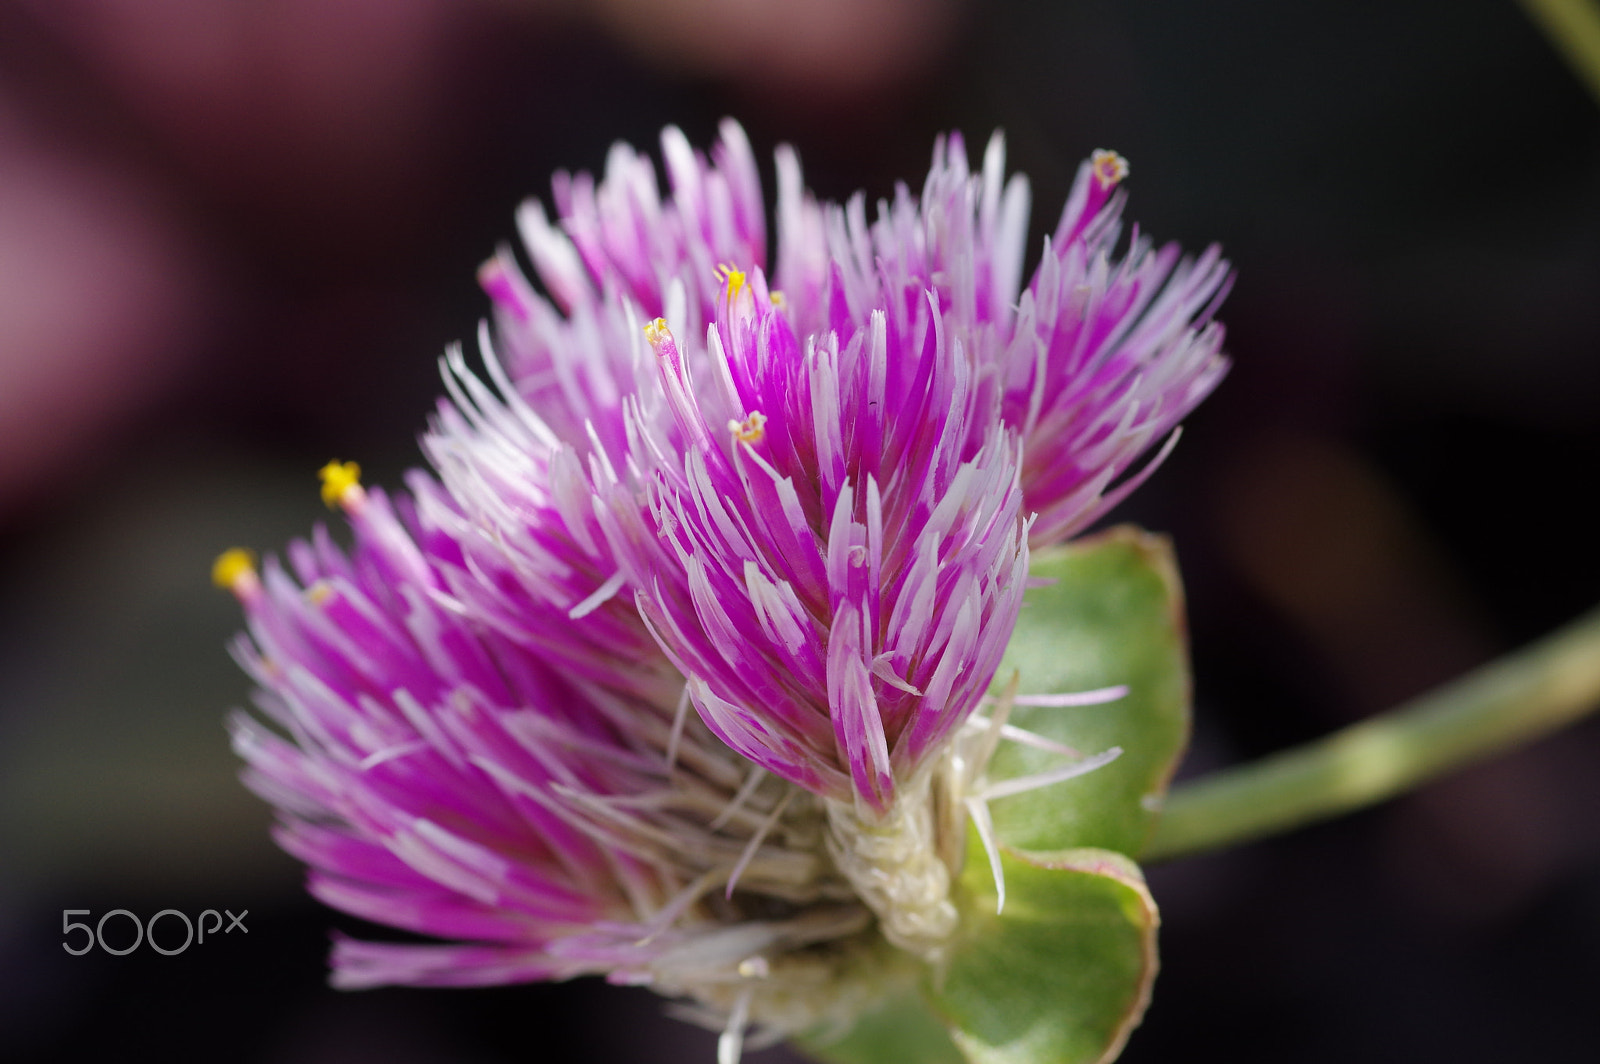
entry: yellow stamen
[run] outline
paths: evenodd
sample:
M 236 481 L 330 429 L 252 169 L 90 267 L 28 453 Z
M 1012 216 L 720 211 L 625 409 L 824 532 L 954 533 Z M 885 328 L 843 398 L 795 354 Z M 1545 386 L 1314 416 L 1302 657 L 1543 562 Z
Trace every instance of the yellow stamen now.
M 735 300 L 746 282 L 746 273 L 728 264 L 721 264 L 717 270 L 717 275 L 727 288 L 727 299 L 730 304 Z
M 354 462 L 342 462 L 332 460 L 318 471 L 318 475 L 322 482 L 321 497 L 330 510 L 338 504 L 350 490 L 360 488 L 360 466 Z
M 333 594 L 333 588 L 325 581 L 319 580 L 306 589 L 305 596 L 312 604 L 320 606 L 328 600 Z
M 1102 190 L 1107 190 L 1124 180 L 1129 175 L 1129 165 L 1126 159 L 1114 151 L 1102 149 L 1095 151 L 1091 158 L 1092 173 Z
M 256 557 L 253 551 L 243 548 L 231 548 L 219 555 L 215 561 L 212 570 L 212 579 L 215 586 L 224 590 L 233 590 L 237 588 L 241 580 L 254 578 Z
M 728 427 L 738 440 L 752 444 L 758 443 L 763 439 L 765 431 L 764 427 L 768 419 L 765 415 L 758 411 L 752 411 L 743 421 L 731 420 Z
M 665 343 L 672 340 L 672 336 L 665 319 L 658 317 L 644 327 L 644 333 L 652 348 L 658 350 Z
M 786 299 L 783 293 L 778 290 L 774 290 L 769 293 L 769 298 L 773 306 L 782 309 L 786 303 Z

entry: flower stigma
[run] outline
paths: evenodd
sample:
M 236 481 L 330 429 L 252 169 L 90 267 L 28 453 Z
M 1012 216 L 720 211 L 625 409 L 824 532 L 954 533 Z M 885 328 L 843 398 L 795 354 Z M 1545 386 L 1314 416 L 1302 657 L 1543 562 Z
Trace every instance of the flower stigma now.
M 1100 149 L 1094 152 L 1091 158 L 1091 167 L 1096 181 L 1102 190 L 1108 190 L 1128 177 L 1130 168 L 1126 159 L 1114 150 Z
M 746 273 L 725 262 L 717 267 L 717 277 L 726 289 L 728 304 L 732 304 L 746 284 Z
M 744 420 L 729 420 L 729 429 L 739 441 L 749 444 L 759 443 L 765 436 L 765 426 L 768 420 L 767 416 L 759 411 L 752 411 Z
M 230 591 L 242 598 L 259 588 L 260 584 L 256 569 L 256 553 L 246 548 L 231 548 L 221 553 L 214 562 L 211 574 L 213 583 L 217 588 Z
M 336 459 L 330 461 L 317 472 L 321 482 L 321 498 L 330 509 L 342 505 L 347 511 L 358 507 L 364 496 L 360 481 L 360 465 L 354 462 L 341 462 Z
M 677 355 L 676 342 L 665 318 L 657 317 L 643 327 L 644 335 L 652 350 L 658 358 L 673 360 Z

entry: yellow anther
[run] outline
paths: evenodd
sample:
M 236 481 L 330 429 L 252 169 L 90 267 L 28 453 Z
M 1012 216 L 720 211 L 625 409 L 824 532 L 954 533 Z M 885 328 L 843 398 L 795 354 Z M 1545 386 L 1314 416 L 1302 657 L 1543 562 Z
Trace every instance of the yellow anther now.
M 672 336 L 665 319 L 659 317 L 644 326 L 644 333 L 652 348 L 658 350 L 666 342 L 671 341 Z
M 319 580 L 306 589 L 305 593 L 306 597 L 312 604 L 320 606 L 328 600 L 333 594 L 333 588 L 325 581 Z
M 215 586 L 224 590 L 235 590 L 242 580 L 255 578 L 255 553 L 245 548 L 231 548 L 220 554 L 214 562 L 211 575 Z
M 727 297 L 730 304 L 734 301 L 746 282 L 746 274 L 729 264 L 720 264 L 717 270 L 718 279 L 727 287 Z
M 1126 159 L 1115 151 L 1100 149 L 1094 152 L 1091 158 L 1091 168 L 1095 179 L 1102 190 L 1107 190 L 1124 180 L 1129 175 L 1129 165 Z
M 759 443 L 763 438 L 765 433 L 765 425 L 768 419 L 765 415 L 758 411 L 753 411 L 742 421 L 730 420 L 729 428 L 738 440 L 751 444 Z
M 360 466 L 354 462 L 342 462 L 332 460 L 319 470 L 318 475 L 322 482 L 321 497 L 329 508 L 335 507 L 351 489 L 360 489 Z
M 769 298 L 773 306 L 782 309 L 786 303 L 786 298 L 782 292 L 778 290 L 774 290 L 769 293 Z

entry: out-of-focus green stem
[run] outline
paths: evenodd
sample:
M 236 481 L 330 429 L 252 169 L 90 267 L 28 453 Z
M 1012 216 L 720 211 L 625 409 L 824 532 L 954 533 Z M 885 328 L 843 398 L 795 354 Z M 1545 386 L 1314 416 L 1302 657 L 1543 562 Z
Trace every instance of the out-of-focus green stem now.
M 1344 813 L 1386 799 L 1447 771 L 1538 737 L 1600 708 L 1600 611 L 1599 607 L 1544 639 L 1395 709 L 1317 741 L 1177 787 L 1168 798 L 1156 832 L 1142 859 L 1157 860 L 1220 848 Z
M 1519 0 L 1523 7 L 1563 55 L 1567 62 L 1585 83 L 1596 101 L 1600 103 L 1600 5 L 1594 0 Z

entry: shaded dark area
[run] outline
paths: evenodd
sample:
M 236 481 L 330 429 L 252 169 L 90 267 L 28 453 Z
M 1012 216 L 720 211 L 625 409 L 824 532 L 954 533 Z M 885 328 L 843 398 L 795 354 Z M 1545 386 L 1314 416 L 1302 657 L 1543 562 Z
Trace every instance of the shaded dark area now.
M 794 142 L 820 196 L 919 185 L 935 134 L 959 126 L 975 150 L 996 126 L 1033 184 L 1035 238 L 1052 228 L 1078 159 L 1112 146 L 1132 160 L 1130 217 L 1160 239 L 1224 243 L 1240 274 L 1224 313 L 1236 367 L 1165 467 L 1118 516 L 1174 534 L 1189 590 L 1197 695 L 1192 774 L 1311 738 L 1407 698 L 1565 622 L 1600 598 L 1591 502 L 1600 461 L 1600 110 L 1511 2 L 1414 0 L 1386 4 L 1125 2 L 764 5 L 264 0 L 241 4 L 0 1 L 0 1057 L 22 1061 L 135 1060 L 345 1061 L 714 1060 L 714 1036 L 668 1019 L 652 995 L 586 983 L 470 991 L 334 993 L 323 985 L 327 931 L 357 927 L 304 898 L 295 864 L 271 847 L 266 809 L 236 785 L 220 717 L 248 686 L 222 651 L 238 615 L 205 579 L 211 557 L 236 541 L 270 549 L 324 518 L 311 473 L 332 455 L 361 460 L 371 481 L 396 485 L 438 390 L 435 358 L 486 313 L 473 270 L 499 242 L 514 239 L 512 208 L 559 169 L 598 169 L 615 138 L 648 148 L 669 121 L 703 145 L 725 113 L 744 121 L 771 182 L 771 147 Z M 1380 809 L 1245 849 L 1151 870 L 1166 924 L 1156 1000 L 1125 1061 L 1590 1061 L 1600 1040 L 1600 728 L 1592 722 Z M 249 930 L 179 954 L 65 955 L 60 911 L 84 909 L 250 909 Z

